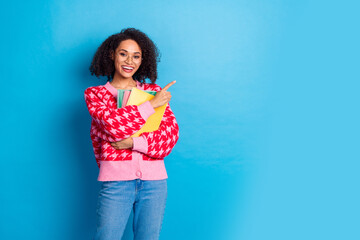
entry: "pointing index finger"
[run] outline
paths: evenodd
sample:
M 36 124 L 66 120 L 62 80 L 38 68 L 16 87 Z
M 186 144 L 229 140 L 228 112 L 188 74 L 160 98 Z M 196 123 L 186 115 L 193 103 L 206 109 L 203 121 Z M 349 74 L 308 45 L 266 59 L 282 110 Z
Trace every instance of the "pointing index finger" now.
M 169 87 L 176 83 L 176 80 L 175 80 L 171 82 L 165 86 L 162 90 L 166 91 L 170 88 Z

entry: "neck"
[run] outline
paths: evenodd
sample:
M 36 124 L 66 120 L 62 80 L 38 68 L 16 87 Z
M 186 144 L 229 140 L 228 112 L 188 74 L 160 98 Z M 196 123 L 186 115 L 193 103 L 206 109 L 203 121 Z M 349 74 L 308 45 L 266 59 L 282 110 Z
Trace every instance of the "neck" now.
M 124 78 L 120 76 L 115 73 L 113 80 L 110 82 L 112 86 L 113 86 L 118 89 L 131 89 L 133 87 L 137 87 L 136 82 L 132 77 L 130 78 Z

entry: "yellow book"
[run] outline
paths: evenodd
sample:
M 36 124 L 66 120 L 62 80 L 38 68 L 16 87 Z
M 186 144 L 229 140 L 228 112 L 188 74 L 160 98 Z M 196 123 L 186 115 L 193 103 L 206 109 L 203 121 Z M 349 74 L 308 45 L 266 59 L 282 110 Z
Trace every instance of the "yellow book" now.
M 167 103 L 162 106 L 155 108 L 155 113 L 150 116 L 147 120 L 143 127 L 137 132 L 130 137 L 136 137 L 140 136 L 141 133 L 146 132 L 151 132 L 157 130 L 158 130 L 159 127 L 166 108 L 167 107 Z M 139 105 L 154 98 L 154 95 L 148 93 L 144 91 L 140 90 L 135 87 L 133 87 L 130 95 L 126 105 Z

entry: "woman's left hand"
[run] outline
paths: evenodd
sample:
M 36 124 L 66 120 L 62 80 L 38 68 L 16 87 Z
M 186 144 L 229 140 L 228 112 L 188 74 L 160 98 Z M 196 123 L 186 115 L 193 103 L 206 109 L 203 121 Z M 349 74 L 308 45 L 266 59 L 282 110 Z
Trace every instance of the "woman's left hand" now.
M 129 137 L 129 138 L 116 142 L 112 142 L 110 143 L 114 148 L 118 150 L 132 148 L 133 146 L 133 141 L 132 137 Z

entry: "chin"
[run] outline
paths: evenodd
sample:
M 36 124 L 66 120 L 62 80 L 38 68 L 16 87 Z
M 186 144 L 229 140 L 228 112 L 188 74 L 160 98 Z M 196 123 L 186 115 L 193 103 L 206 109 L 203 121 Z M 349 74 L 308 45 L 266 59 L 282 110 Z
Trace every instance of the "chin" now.
M 124 78 L 132 78 L 133 74 L 122 74 L 120 75 Z

